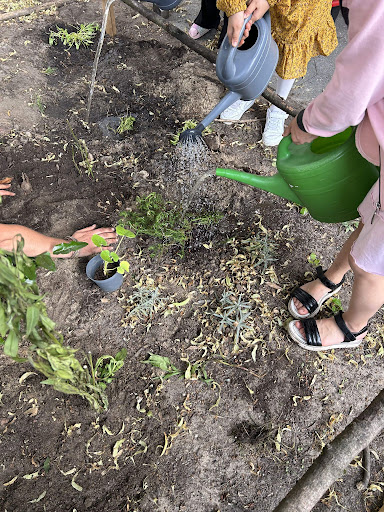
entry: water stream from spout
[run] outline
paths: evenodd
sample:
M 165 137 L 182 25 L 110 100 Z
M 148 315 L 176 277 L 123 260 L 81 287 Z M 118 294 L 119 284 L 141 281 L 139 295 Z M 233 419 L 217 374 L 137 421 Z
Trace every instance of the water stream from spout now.
M 89 120 L 92 100 L 95 84 L 98 65 L 99 59 L 103 45 L 105 34 L 108 16 L 110 7 L 116 0 L 108 0 L 108 1 L 105 7 L 104 17 L 103 18 L 100 36 L 93 65 L 91 82 L 89 94 L 88 99 L 86 116 L 85 120 L 88 124 Z
M 215 170 L 211 170 L 206 172 L 205 172 L 196 178 L 193 185 L 190 190 L 187 194 L 183 199 L 182 204 L 183 202 L 183 209 L 184 213 L 188 212 L 188 210 L 191 204 L 197 193 L 200 189 L 203 182 L 210 177 L 216 176 L 215 175 Z

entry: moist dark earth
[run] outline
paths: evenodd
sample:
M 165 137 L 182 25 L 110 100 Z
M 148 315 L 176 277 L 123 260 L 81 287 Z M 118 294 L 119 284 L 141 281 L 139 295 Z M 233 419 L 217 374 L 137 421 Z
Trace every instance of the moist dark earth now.
M 1 207 L 2 222 L 23 224 L 46 234 L 64 237 L 87 225 L 116 225 L 121 211 L 135 208 L 135 199 L 156 192 L 169 201 L 186 204 L 191 211 L 222 212 L 220 223 L 193 231 L 182 258 L 177 246 L 153 259 L 147 249 L 154 241 L 144 236 L 129 240 L 124 250 L 132 268 L 120 290 L 106 295 L 85 276 L 86 258 L 58 262 L 57 272 L 39 271 L 38 281 L 50 314 L 68 345 L 77 349 L 80 358 L 90 351 L 94 358 L 127 348 L 126 362 L 108 388 L 109 410 L 97 415 L 82 398 L 62 394 L 40 384 L 42 378 L 26 363 L 15 363 L 2 354 L 0 378 L 1 510 L 12 512 L 62 511 L 219 512 L 272 511 L 319 454 L 370 402 L 383 387 L 383 346 L 382 311 L 371 321 L 370 334 L 359 349 L 319 353 L 305 352 L 290 340 L 285 329 L 289 317 L 286 307 L 289 292 L 296 284 L 313 278 L 314 266 L 307 259 L 313 253 L 326 268 L 353 228 L 352 224 L 321 224 L 302 212 L 298 206 L 253 188 L 213 176 L 201 181 L 193 198 L 187 195 L 205 170 L 226 167 L 267 175 L 274 174 L 276 151 L 264 148 L 260 141 L 267 103 L 261 98 L 245 116 L 246 122 L 227 125 L 215 121 L 208 137 L 210 164 L 204 170 L 183 168 L 170 141 L 186 119 L 201 120 L 225 93 L 211 64 L 122 3 L 115 3 L 118 37 L 106 38 L 100 60 L 89 125 L 84 122 L 96 44 L 77 50 L 47 44 L 50 28 L 102 21 L 99 1 L 73 3 L 38 15 L 1 24 L 0 177 L 13 177 L 14 198 L 5 198 Z M 361 457 L 353 461 L 338 481 L 325 494 L 314 511 L 377 511 L 382 502 L 384 452 L 381 435 L 372 446 L 372 472 L 370 486 L 363 494 L 355 488 L 362 476 Z M 230 326 L 220 331 L 219 318 L 213 315 L 224 292 L 249 304 L 251 313 L 238 341 Z M 163 300 L 152 316 L 135 322 L 129 314 L 131 295 L 141 287 L 158 287 Z M 128 114 L 135 117 L 134 129 L 122 138 L 104 136 L 99 125 L 107 117 Z M 143 362 L 151 353 L 168 357 L 185 378 L 160 379 L 164 372 Z M 93 176 L 87 176 L 74 143 L 83 139 L 93 159 Z M 205 365 L 208 383 L 187 373 L 188 362 Z M 350 275 L 340 295 L 341 304 L 347 305 L 352 283 Z M 256 239 L 260 250 L 252 253 L 251 248 Z M 330 302 L 322 314 L 332 315 Z

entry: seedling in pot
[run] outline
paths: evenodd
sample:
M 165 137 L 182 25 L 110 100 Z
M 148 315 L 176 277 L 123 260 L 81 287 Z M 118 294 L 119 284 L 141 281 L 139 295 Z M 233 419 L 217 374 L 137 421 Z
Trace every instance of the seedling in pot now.
M 122 237 L 119 242 L 115 251 L 110 251 L 107 249 L 101 250 L 100 256 L 104 262 L 104 275 L 106 276 L 115 270 L 120 274 L 128 273 L 130 268 L 129 262 L 120 259 L 118 253 L 121 243 L 124 237 L 131 238 L 135 238 L 135 234 L 131 231 L 125 228 L 120 225 L 116 226 L 116 234 Z M 104 238 L 99 235 L 92 235 L 92 242 L 98 247 L 107 247 L 109 244 Z M 107 267 L 112 264 L 114 268 Z

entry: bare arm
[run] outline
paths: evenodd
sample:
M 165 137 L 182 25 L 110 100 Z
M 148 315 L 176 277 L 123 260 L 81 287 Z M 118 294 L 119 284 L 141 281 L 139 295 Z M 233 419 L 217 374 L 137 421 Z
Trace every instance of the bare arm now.
M 49 252 L 52 257 L 65 258 L 71 257 L 73 253 L 57 255 L 53 255 L 52 251 L 55 246 L 68 240 L 46 236 L 22 225 L 0 224 L 0 248 L 11 251 L 15 248 L 15 238 L 18 234 L 24 238 L 24 251 L 26 255 L 31 257 L 36 256 L 45 252 Z M 88 245 L 80 250 L 78 256 L 87 256 L 101 251 L 102 248 L 98 248 L 92 243 L 91 239 L 94 234 L 102 235 L 110 244 L 114 244 L 117 240 L 116 234 L 114 228 L 96 228 L 95 225 L 76 231 L 71 237 L 80 242 L 86 242 Z M 106 248 L 112 250 L 112 245 Z

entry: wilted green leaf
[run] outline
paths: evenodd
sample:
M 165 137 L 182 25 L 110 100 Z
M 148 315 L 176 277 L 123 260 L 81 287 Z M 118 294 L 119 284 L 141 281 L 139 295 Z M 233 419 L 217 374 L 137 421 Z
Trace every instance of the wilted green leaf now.
M 29 306 L 28 308 L 27 306 L 26 321 L 26 336 L 28 337 L 36 326 L 39 320 L 40 314 L 40 312 L 38 308 L 34 306 Z
M 44 462 L 43 467 L 45 473 L 48 473 L 50 469 L 50 459 L 51 458 L 47 457 Z
M 70 240 L 72 241 L 62 243 L 57 245 L 53 248 L 53 253 L 54 255 L 67 254 L 71 253 L 71 252 L 79 250 L 84 247 L 88 245 L 86 242 L 79 242 L 74 240 Z M 93 235 L 96 236 L 98 235 Z
M 56 270 L 56 266 L 53 260 L 48 252 L 46 252 L 35 257 L 34 259 L 37 266 L 45 268 L 50 271 L 54 271 Z
M 7 355 L 11 357 L 16 357 L 18 352 L 18 338 L 16 332 L 13 330 L 11 330 L 8 335 L 5 341 L 4 348 L 4 353 Z
M 142 361 L 142 363 L 147 364 L 149 364 L 155 367 L 157 367 L 164 371 L 166 371 L 171 367 L 171 363 L 168 357 L 164 357 L 159 355 L 151 354 L 150 353 L 150 357 L 145 361 Z

